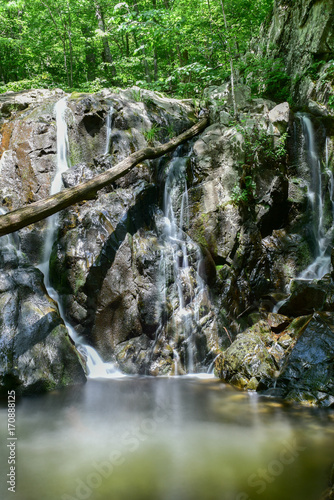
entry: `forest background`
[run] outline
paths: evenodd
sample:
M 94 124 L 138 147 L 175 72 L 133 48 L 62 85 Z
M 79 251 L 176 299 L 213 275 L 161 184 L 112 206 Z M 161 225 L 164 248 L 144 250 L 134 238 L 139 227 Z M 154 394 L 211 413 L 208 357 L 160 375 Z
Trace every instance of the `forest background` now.
M 205 87 L 222 84 L 234 71 L 236 80 L 249 85 L 254 96 L 269 97 L 277 101 L 288 99 L 290 82 L 281 59 L 272 60 L 268 55 L 268 47 L 261 46 L 261 30 L 269 22 L 274 0 L 131 0 L 121 3 L 111 0 L 2 0 L 0 6 L 0 93 L 35 88 L 61 88 L 66 91 L 95 92 L 104 87 L 115 88 L 135 85 L 177 97 L 201 98 Z

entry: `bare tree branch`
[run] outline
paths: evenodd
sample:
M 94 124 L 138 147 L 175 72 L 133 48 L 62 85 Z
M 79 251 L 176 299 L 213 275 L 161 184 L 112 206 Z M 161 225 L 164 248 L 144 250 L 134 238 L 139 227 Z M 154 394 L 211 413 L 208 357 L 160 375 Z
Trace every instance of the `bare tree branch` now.
M 70 188 L 65 189 L 58 193 L 47 198 L 33 203 L 4 215 L 0 216 L 0 236 L 11 233 L 43 219 L 68 207 L 79 202 L 90 200 L 95 198 L 98 191 L 126 174 L 136 165 L 144 160 L 157 158 L 173 150 L 179 145 L 195 136 L 207 127 L 209 123 L 209 118 L 205 117 L 192 127 L 180 135 L 172 139 L 168 143 L 154 147 L 146 147 L 132 154 L 112 168 L 103 173 L 98 175 L 92 179 Z

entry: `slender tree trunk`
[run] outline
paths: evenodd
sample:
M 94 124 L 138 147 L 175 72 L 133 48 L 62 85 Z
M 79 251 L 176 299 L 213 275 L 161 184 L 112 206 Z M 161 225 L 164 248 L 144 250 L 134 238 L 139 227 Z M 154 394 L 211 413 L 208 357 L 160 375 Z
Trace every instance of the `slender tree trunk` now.
M 210 1 L 211 0 L 207 0 L 209 15 L 209 21 L 211 34 L 212 40 L 214 39 L 213 26 L 213 21 L 211 8 Z M 214 66 L 215 65 L 214 58 L 214 50 L 212 46 L 211 53 L 211 57 L 209 56 L 210 63 Z
M 126 57 L 129 57 L 129 37 L 128 33 L 125 34 L 126 48 Z
M 70 57 L 70 86 L 73 87 L 73 52 L 72 39 L 71 24 L 71 20 L 70 5 L 68 0 L 68 26 L 67 30 L 69 47 Z
M 157 50 L 155 45 L 154 47 L 154 52 L 153 50 L 154 60 L 154 81 L 157 81 L 158 77 L 158 63 Z M 156 9 L 157 7 L 157 5 L 156 0 L 152 0 L 153 8 Z
M 95 71 L 96 65 L 96 54 L 89 41 L 90 36 L 92 35 L 91 28 L 87 23 L 81 27 L 81 29 L 85 42 L 85 49 L 86 71 L 86 77 L 88 81 L 94 80 L 96 75 Z
M 228 42 L 228 48 L 230 60 L 231 80 L 231 92 L 235 119 L 238 119 L 237 102 L 236 104 L 235 92 L 234 71 L 232 52 L 232 51 L 229 39 Z M 228 27 L 225 13 L 224 4 L 224 0 L 220 0 L 222 10 L 223 14 L 224 22 L 226 33 L 226 35 L 228 31 Z
M 62 43 L 63 48 L 64 64 L 65 74 L 66 72 L 68 86 L 70 86 L 70 76 L 68 71 L 67 60 L 66 38 L 65 34 L 61 32 L 56 21 L 52 11 L 48 3 L 42 0 L 39 1 L 48 9 L 52 22 L 54 25 L 56 31 Z M 59 12 L 58 11 L 58 15 L 59 15 L 61 20 L 61 24 L 63 25 L 63 21 Z
M 24 207 L 4 215 L 0 216 L 0 236 L 11 233 L 35 222 L 39 221 L 76 203 L 96 198 L 97 192 L 126 174 L 135 166 L 147 159 L 155 159 L 177 148 L 177 146 L 190 139 L 205 129 L 209 122 L 209 118 L 205 117 L 185 132 L 166 143 L 153 148 L 147 147 L 132 154 L 112 168 L 83 183 L 71 188 L 66 189 L 45 199 L 30 204 Z
M 154 49 L 154 80 L 157 81 L 158 77 L 158 70 L 157 55 L 157 51 L 155 47 Z
M 143 64 L 147 81 L 150 83 L 151 82 L 151 78 L 148 63 L 146 57 L 145 49 L 143 46 L 141 50 L 142 51 L 143 59 Z M 139 9 L 138 7 L 137 0 L 134 0 L 133 5 L 134 8 L 137 14 L 138 16 L 139 14 Z M 134 38 L 138 49 L 138 43 L 136 37 L 136 36 L 134 33 Z
M 179 61 L 180 68 L 181 67 L 183 67 L 183 62 L 180 48 L 179 44 L 176 44 L 176 49 Z
M 103 48 L 104 62 L 107 62 L 110 66 L 111 75 L 114 77 L 116 76 L 116 71 L 111 53 L 106 31 L 105 26 L 103 11 L 99 3 L 95 0 L 94 0 L 95 6 L 96 15 L 98 22 L 99 29 L 100 29 L 103 34 L 102 38 Z

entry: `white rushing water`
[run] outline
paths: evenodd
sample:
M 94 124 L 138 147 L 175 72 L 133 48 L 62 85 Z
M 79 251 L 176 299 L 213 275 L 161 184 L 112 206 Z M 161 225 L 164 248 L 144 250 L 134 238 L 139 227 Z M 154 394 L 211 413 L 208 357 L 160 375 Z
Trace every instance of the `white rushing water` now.
M 14 248 L 17 254 L 21 254 L 20 247 L 20 241 L 18 236 L 16 232 L 15 232 L 0 237 L 1 245 L 1 247 L 10 247 Z M 0 215 L 4 215 L 8 212 L 2 207 L 0 207 Z
M 109 154 L 110 146 L 111 135 L 112 127 L 112 121 L 114 110 L 112 106 L 110 106 L 110 108 L 107 114 L 106 127 L 106 144 L 104 154 L 105 155 Z
M 85 344 L 82 339 L 78 336 L 74 328 L 66 321 L 66 317 L 59 294 L 51 285 L 50 280 L 49 263 L 53 244 L 55 240 L 58 223 L 58 213 L 49 218 L 42 263 L 38 266 L 44 275 L 44 282 L 49 296 L 57 302 L 58 306 L 59 312 L 72 339 L 75 343 L 78 350 L 86 360 L 86 365 L 89 378 L 112 378 L 124 376 L 112 363 L 104 363 L 98 353 L 90 346 Z M 57 132 L 57 166 L 55 176 L 51 184 L 50 195 L 55 194 L 61 190 L 62 186 L 62 174 L 68 170 L 68 135 L 66 117 L 67 104 L 66 97 L 57 102 L 55 108 Z
M 177 300 L 172 300 L 173 314 L 172 320 L 177 342 L 179 336 L 184 338 L 183 342 L 186 346 L 187 358 L 185 369 L 189 375 L 199 370 L 194 339 L 194 333 L 200 329 L 199 321 L 200 317 L 199 312 L 205 290 L 205 285 L 199 274 L 199 267 L 202 256 L 200 249 L 196 243 L 190 239 L 186 233 L 189 223 L 188 191 L 186 177 L 186 167 L 188 159 L 179 157 L 175 154 L 168 168 L 164 192 L 164 200 L 163 209 L 165 218 L 164 235 L 166 246 L 161 259 L 164 263 L 168 258 L 167 252 L 171 252 L 173 267 L 173 280 L 177 293 Z M 174 357 L 175 375 L 181 364 L 177 348 L 174 346 Z M 163 278 L 165 282 L 165 300 L 167 300 L 166 294 L 167 284 L 169 280 L 166 269 L 166 265 L 163 265 Z
M 326 138 L 326 147 L 325 170 L 329 178 L 329 186 L 331 206 L 331 227 L 326 231 L 324 220 L 325 194 L 323 191 L 322 179 L 321 158 L 315 140 L 315 134 L 312 122 L 309 116 L 304 114 L 298 114 L 302 124 L 303 140 L 303 152 L 310 171 L 310 182 L 308 186 L 308 196 L 312 214 L 312 236 L 314 248 L 314 261 L 300 274 L 299 279 L 306 280 L 320 279 L 330 271 L 330 252 L 333 234 L 334 207 L 333 198 L 333 175 L 329 167 L 328 140 Z

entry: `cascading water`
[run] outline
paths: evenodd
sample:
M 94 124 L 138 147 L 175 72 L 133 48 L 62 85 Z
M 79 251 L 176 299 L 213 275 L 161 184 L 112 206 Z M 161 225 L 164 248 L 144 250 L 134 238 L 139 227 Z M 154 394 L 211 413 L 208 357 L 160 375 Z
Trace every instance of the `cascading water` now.
M 111 135 L 112 127 L 112 121 L 114 110 L 112 106 L 110 106 L 110 108 L 107 114 L 106 127 L 106 145 L 105 149 L 104 154 L 105 155 L 109 154 L 110 146 Z
M 6 235 L 0 237 L 0 247 L 2 248 L 6 248 L 14 249 L 14 250 L 18 255 L 22 255 L 20 248 L 20 241 L 18 236 L 16 232 Z M 8 212 L 2 207 L 0 207 L 0 215 L 4 215 Z
M 330 228 L 326 231 L 324 219 L 325 195 L 323 191 L 322 178 L 321 160 L 315 139 L 315 134 L 312 122 L 309 116 L 305 114 L 297 114 L 301 122 L 303 137 L 302 153 L 310 171 L 310 181 L 308 187 L 308 195 L 312 216 L 312 229 L 311 236 L 314 249 L 314 260 L 301 274 L 298 278 L 304 280 L 321 279 L 330 269 L 330 254 L 333 231 L 334 210 L 333 195 L 333 175 L 329 168 L 328 147 L 328 141 L 326 138 L 326 163 L 325 167 L 329 180 L 328 184 L 329 186 L 331 206 L 331 223 Z
M 299 122 L 295 122 L 295 143 L 299 144 L 298 149 L 298 168 L 300 168 L 304 175 L 309 176 L 309 181 L 307 184 L 307 194 L 309 202 L 310 226 L 307 239 L 310 246 L 313 250 L 313 261 L 293 280 L 310 281 L 316 279 L 320 279 L 326 274 L 330 272 L 331 262 L 331 245 L 333 240 L 334 230 L 334 181 L 333 174 L 330 168 L 329 155 L 329 137 L 325 139 L 324 173 L 322 171 L 322 161 L 319 147 L 316 140 L 316 136 L 312 121 L 309 115 L 302 113 L 297 113 L 296 117 Z M 286 303 L 288 299 L 283 299 L 277 303 L 273 309 L 274 314 L 279 312 L 282 306 Z M 322 181 L 325 177 L 323 174 L 327 174 L 327 180 L 329 196 Z M 298 141 L 298 123 L 300 124 L 301 130 L 301 142 Z M 326 205 L 326 199 L 330 206 L 330 213 L 325 209 Z M 290 292 L 290 284 L 287 288 L 287 292 Z
M 49 262 L 53 244 L 56 236 L 56 232 L 58 221 L 58 215 L 56 214 L 49 218 L 43 257 L 43 262 L 38 266 L 44 275 L 44 282 L 49 295 L 58 305 L 59 312 L 72 339 L 75 343 L 78 350 L 86 360 L 86 365 L 89 378 L 114 378 L 124 375 L 111 363 L 104 363 L 96 351 L 90 346 L 83 343 L 81 338 L 77 334 L 75 330 L 66 320 L 65 312 L 61 303 L 61 299 L 56 291 L 51 285 L 50 281 Z M 55 194 L 61 190 L 62 186 L 62 175 L 68 168 L 67 151 L 68 153 L 68 138 L 66 118 L 67 103 L 66 97 L 57 102 L 55 108 L 56 116 L 57 138 L 57 166 L 56 173 L 51 185 L 50 194 Z
M 196 349 L 194 336 L 200 329 L 200 308 L 204 296 L 206 292 L 204 283 L 199 273 L 199 267 L 202 257 L 200 249 L 196 243 L 187 235 L 186 231 L 189 226 L 189 217 L 188 194 L 186 175 L 187 164 L 190 158 L 178 157 L 176 152 L 168 167 L 163 199 L 164 223 L 163 236 L 164 242 L 161 265 L 164 284 L 164 300 L 169 301 L 172 312 L 171 325 L 166 324 L 166 330 L 170 325 L 174 336 L 173 354 L 175 374 L 177 374 L 182 360 L 184 367 L 189 374 L 203 370 L 200 364 L 200 356 Z M 167 297 L 167 290 L 168 286 L 170 289 Z

